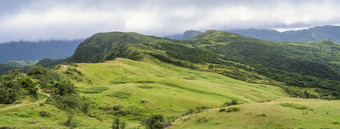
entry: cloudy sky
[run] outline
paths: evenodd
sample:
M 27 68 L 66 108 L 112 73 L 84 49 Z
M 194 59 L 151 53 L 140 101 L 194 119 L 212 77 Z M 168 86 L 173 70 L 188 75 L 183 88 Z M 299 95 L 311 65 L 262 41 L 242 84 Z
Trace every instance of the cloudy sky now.
M 98 32 L 121 31 L 131 31 L 151 35 L 161 36 L 182 33 L 186 30 L 190 29 L 203 31 L 211 29 L 223 30 L 253 28 L 264 29 L 277 29 L 281 30 L 310 27 L 324 25 L 336 25 L 340 24 L 340 3 L 336 0 L 0 0 L 0 42 L 23 40 L 28 40 L 32 41 L 37 40 L 60 39 L 77 39 L 86 38 Z

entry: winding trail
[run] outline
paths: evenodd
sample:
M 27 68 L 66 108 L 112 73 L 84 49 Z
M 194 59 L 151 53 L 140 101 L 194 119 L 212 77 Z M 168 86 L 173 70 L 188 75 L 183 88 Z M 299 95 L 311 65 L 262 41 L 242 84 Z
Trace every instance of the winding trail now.
M 32 103 L 28 103 L 14 104 L 9 105 L 11 106 L 5 106 L 7 107 L 0 108 L 0 112 L 3 111 L 16 108 L 29 105 L 39 104 L 45 102 L 50 96 L 51 95 L 43 92 L 42 92 L 40 88 L 38 90 L 39 93 L 44 95 L 48 97 L 47 98 L 40 100 L 37 101 Z

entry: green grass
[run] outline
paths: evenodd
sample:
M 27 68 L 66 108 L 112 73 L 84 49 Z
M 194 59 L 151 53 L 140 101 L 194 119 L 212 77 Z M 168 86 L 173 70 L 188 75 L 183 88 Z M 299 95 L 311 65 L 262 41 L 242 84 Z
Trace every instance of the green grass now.
M 166 121 L 171 121 L 175 120 L 173 128 L 256 128 L 279 127 L 328 127 L 335 128 L 339 126 L 340 116 L 338 112 L 340 105 L 339 101 L 292 99 L 279 87 L 261 84 L 253 84 L 233 79 L 219 74 L 179 67 L 155 60 L 148 62 L 133 61 L 128 59 L 118 58 L 115 60 L 102 63 L 81 63 L 76 67 L 71 67 L 82 73 L 83 81 L 75 79 L 72 80 L 82 96 L 88 97 L 95 102 L 95 106 L 88 115 L 78 112 L 75 115 L 75 123 L 78 128 L 88 127 L 89 128 L 109 128 L 115 115 L 121 116 L 121 119 L 127 121 L 127 128 L 135 128 L 140 127 L 141 120 L 154 114 L 161 114 L 165 117 Z M 67 119 L 67 113 L 52 106 L 47 104 L 39 105 L 46 99 L 39 99 L 36 103 L 23 101 L 21 104 L 27 104 L 15 108 L 4 109 L 14 105 L 0 105 L 0 114 L 5 114 L 0 117 L 0 126 L 9 126 L 14 125 L 18 128 L 67 128 L 64 124 Z M 314 110 L 297 110 L 293 108 L 281 106 L 282 103 L 291 103 L 306 106 Z M 219 112 L 221 106 L 223 106 L 226 102 L 230 103 L 236 100 L 238 105 L 232 105 L 225 108 L 227 112 Z M 42 111 L 50 113 L 50 117 L 44 117 L 39 113 Z M 66 69 L 61 68 L 57 71 L 66 76 L 70 76 L 65 74 Z M 186 114 L 191 108 L 193 111 Z
M 174 123 L 173 129 L 182 128 L 193 128 L 198 129 L 213 128 L 217 129 L 232 128 L 259 128 L 263 129 L 282 128 L 306 128 L 310 129 L 329 128 L 340 128 L 339 124 L 337 124 L 340 120 L 340 112 L 337 111 L 340 110 L 340 100 L 329 101 L 314 99 L 304 99 L 287 98 L 283 99 L 275 100 L 269 102 L 261 103 L 249 103 L 236 106 L 240 108 L 239 112 L 225 113 L 224 111 L 220 112 L 220 109 L 213 109 L 207 110 L 201 113 L 189 115 L 176 120 Z M 294 103 L 292 107 L 301 106 L 305 106 L 313 109 L 313 111 L 309 110 L 298 110 L 289 107 L 281 106 L 281 104 L 288 104 Z M 198 124 L 195 122 L 203 117 L 207 118 L 207 122 Z
M 88 88 L 82 91 L 83 93 L 90 94 L 95 94 L 100 93 L 109 89 L 108 87 L 90 87 L 92 88 Z

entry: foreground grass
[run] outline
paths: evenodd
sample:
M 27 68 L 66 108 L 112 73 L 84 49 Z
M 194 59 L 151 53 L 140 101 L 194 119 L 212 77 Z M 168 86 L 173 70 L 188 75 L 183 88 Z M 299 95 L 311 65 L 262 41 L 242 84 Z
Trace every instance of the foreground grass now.
M 268 85 L 248 83 L 230 78 L 219 74 L 209 72 L 193 70 L 172 65 L 155 60 L 152 62 L 142 62 L 119 58 L 113 61 L 109 61 L 102 63 L 79 63 L 78 67 L 66 66 L 61 67 L 58 71 L 72 80 L 79 91 L 81 96 L 85 96 L 92 99 L 95 103 L 95 107 L 93 107 L 89 114 L 75 113 L 75 121 L 77 128 L 109 128 L 115 115 L 122 116 L 121 119 L 126 120 L 129 128 L 142 128 L 140 124 L 141 120 L 153 114 L 161 114 L 165 116 L 166 121 L 170 122 L 175 121 L 173 128 L 255 128 L 278 127 L 315 127 L 337 127 L 337 125 L 323 126 L 327 124 L 331 124 L 339 119 L 340 114 L 334 112 L 340 108 L 339 101 L 291 99 L 281 88 Z M 15 126 L 18 128 L 65 128 L 65 124 L 68 114 L 65 112 L 47 104 L 41 105 L 44 101 L 39 102 L 10 109 L 11 110 L 1 110 L 9 106 L 0 105 L 0 121 L 0 126 Z M 231 113 L 219 112 L 220 106 L 232 100 L 236 100 L 242 104 L 236 107 L 240 107 L 240 111 Z M 313 109 L 317 113 L 308 110 L 308 115 L 302 115 L 303 111 L 288 107 L 281 106 L 280 103 L 292 103 L 305 105 Z M 211 108 L 201 113 L 187 116 L 182 115 L 190 108 L 202 107 L 203 106 Z M 38 114 L 42 110 L 50 112 L 52 117 L 43 117 Z M 258 116 L 265 113 L 266 117 Z M 133 114 L 123 114 L 127 111 Z M 338 105 L 337 107 L 330 106 L 333 104 Z M 317 118 L 323 120 L 317 122 Z M 313 118 L 308 122 L 306 119 Z M 198 123 L 196 119 L 201 119 Z M 314 107 L 319 104 L 320 107 Z M 115 110 L 112 108 L 120 108 Z M 328 114 L 324 113 L 328 110 Z M 300 106 L 292 105 L 296 107 Z
M 231 113 L 219 112 L 219 108 L 208 110 L 201 113 L 186 116 L 176 120 L 172 128 L 186 128 L 197 129 L 214 128 L 218 129 L 231 128 L 259 128 L 263 129 L 268 128 L 268 129 L 275 128 L 306 128 L 310 129 L 329 128 L 340 128 L 340 100 L 333 101 L 329 101 L 313 99 L 299 99 L 289 98 L 285 99 L 275 100 L 270 102 L 260 103 L 251 103 L 234 106 L 240 108 L 240 111 Z M 287 103 L 293 103 L 294 105 L 298 105 L 308 107 L 308 109 L 283 106 L 281 105 Z M 207 120 L 200 123 L 196 122 L 203 118 Z

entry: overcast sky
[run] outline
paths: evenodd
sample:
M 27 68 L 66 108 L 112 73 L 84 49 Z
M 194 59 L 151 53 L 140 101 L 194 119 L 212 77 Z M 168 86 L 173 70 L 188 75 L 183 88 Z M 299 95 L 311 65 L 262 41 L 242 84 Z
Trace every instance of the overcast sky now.
M 340 3 L 336 0 L 0 0 L 0 42 L 23 40 L 28 40 L 32 41 L 37 40 L 60 39 L 75 39 L 86 38 L 98 32 L 121 31 L 126 31 L 158 36 L 182 33 L 188 29 L 204 31 L 210 29 L 223 30 L 252 28 L 265 29 L 279 29 L 281 30 L 324 25 L 336 25 L 340 24 Z

